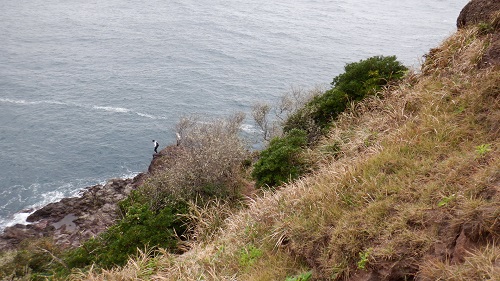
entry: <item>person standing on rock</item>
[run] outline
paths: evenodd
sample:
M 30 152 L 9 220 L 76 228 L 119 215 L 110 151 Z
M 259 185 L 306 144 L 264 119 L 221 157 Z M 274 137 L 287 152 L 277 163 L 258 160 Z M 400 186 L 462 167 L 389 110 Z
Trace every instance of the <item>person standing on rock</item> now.
M 152 140 L 154 147 L 154 148 L 155 153 L 159 153 L 157 151 L 158 146 L 159 148 L 159 143 L 157 141 L 153 140 Z

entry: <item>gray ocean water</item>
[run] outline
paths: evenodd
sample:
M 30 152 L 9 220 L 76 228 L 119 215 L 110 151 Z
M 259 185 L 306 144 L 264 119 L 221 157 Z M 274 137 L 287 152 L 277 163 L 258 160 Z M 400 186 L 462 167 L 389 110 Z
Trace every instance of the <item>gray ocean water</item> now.
M 122 0 L 30 0 L 22 1 L 0 0 L 0 229 L 25 219 L 30 210 L 78 193 L 83 188 L 116 177 L 129 177 L 147 169 L 153 153 L 151 140 L 156 139 L 164 146 L 174 142 L 174 127 L 180 116 L 191 114 L 210 116 L 224 116 L 239 110 L 248 113 L 256 101 L 272 102 L 293 86 L 307 88 L 331 82 L 332 78 L 342 72 L 345 64 L 376 55 L 395 55 L 408 66 L 418 66 L 424 54 L 455 31 L 455 20 L 467 0 L 249 0 L 152 0 L 144 1 Z M 253 123 L 248 119 L 244 127 L 251 134 Z

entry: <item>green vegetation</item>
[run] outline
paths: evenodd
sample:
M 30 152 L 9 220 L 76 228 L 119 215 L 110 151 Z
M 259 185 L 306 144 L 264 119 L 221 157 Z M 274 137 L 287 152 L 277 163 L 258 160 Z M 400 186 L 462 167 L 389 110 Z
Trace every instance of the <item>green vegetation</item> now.
M 9 252 L 5 252 L 0 255 L 0 278 L 3 280 L 15 280 L 24 276 L 29 276 L 29 280 L 46 280 L 46 276 L 52 276 L 48 273 L 53 271 L 54 269 L 65 268 L 66 264 L 58 256 L 62 255 L 63 251 L 58 247 L 48 238 L 41 238 L 43 239 L 27 240 L 22 242 L 17 251 Z
M 178 214 L 182 214 L 187 212 L 187 205 L 180 202 L 175 205 L 170 205 L 156 212 L 152 211 L 147 204 L 143 204 L 135 202 L 125 208 L 125 216 L 115 225 L 111 227 L 104 233 L 98 237 L 85 242 L 82 246 L 74 250 L 68 252 L 65 259 L 67 264 L 71 269 L 76 267 L 83 268 L 94 264 L 102 268 L 110 268 L 114 266 L 124 265 L 131 256 L 136 256 L 138 249 L 162 247 L 172 252 L 177 252 L 177 240 L 176 233 L 183 233 L 186 228 L 185 223 L 179 218 Z
M 255 261 L 261 257 L 263 253 L 261 249 L 256 248 L 254 245 L 250 245 L 241 250 L 239 262 L 242 267 L 249 267 L 253 265 Z
M 456 194 L 451 194 L 453 195 L 443 197 L 438 203 L 438 207 L 443 207 L 447 206 L 453 201 L 456 199 Z
M 407 70 L 407 68 L 397 61 L 395 56 L 383 57 L 385 56 L 376 56 L 363 60 L 345 65 L 345 72 L 335 77 L 332 83 L 333 88 L 327 91 L 323 94 L 315 97 L 301 109 L 291 116 L 286 121 L 284 125 L 284 131 L 286 132 L 295 128 L 304 130 L 310 133 L 314 132 L 311 125 L 314 124 L 323 130 L 328 127 L 331 121 L 348 108 L 351 102 L 359 101 L 370 95 L 374 94 L 379 91 L 385 86 L 402 78 Z M 311 135 L 310 139 L 316 139 L 318 136 Z
M 491 144 L 482 144 L 477 146 L 476 147 L 476 152 L 479 156 L 483 157 L 489 152 L 493 149 L 491 149 Z
M 371 248 L 363 252 L 359 252 L 359 260 L 357 263 L 358 270 L 359 269 L 366 269 L 366 266 L 369 260 L 369 258 L 372 250 Z
M 304 172 L 304 162 L 300 157 L 301 149 L 307 144 L 306 132 L 301 130 L 296 129 L 290 131 L 282 137 L 277 137 L 270 141 L 269 147 L 261 152 L 258 160 L 251 175 L 256 179 L 256 185 L 260 187 L 266 186 L 269 187 L 273 187 L 297 178 Z
M 312 276 L 312 271 L 307 271 L 309 272 L 305 272 L 293 277 L 289 277 L 284 281 L 308 281 Z

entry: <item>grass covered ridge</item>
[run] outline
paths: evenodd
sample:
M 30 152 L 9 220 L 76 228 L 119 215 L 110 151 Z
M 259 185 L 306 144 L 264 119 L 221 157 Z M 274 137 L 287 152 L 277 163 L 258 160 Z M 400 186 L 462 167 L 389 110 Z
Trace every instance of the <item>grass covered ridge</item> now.
M 408 74 L 402 82 L 353 106 L 333 123 L 328 135 L 303 155 L 320 167 L 314 173 L 252 200 L 248 207 L 233 213 L 220 202 L 195 208 L 191 215 L 199 219 L 198 239 L 187 246 L 191 249 L 180 256 L 160 250 L 154 255 L 147 253 L 129 261 L 123 268 L 72 274 L 72 280 L 288 280 L 365 280 L 369 278 L 384 280 L 500 280 L 500 74 L 500 68 L 477 69 L 477 64 L 491 40 L 491 34 L 482 34 L 478 28 L 467 28 L 459 31 L 430 52 L 420 74 Z M 332 145 L 340 150 L 334 156 L 327 152 Z

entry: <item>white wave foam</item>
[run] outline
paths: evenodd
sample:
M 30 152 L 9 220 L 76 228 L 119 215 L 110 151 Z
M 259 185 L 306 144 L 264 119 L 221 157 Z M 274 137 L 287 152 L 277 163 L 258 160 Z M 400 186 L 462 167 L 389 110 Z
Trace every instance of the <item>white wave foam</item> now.
M 120 178 L 125 179 L 131 179 L 138 175 L 139 173 L 140 172 L 136 172 L 128 171 L 128 172 L 123 174 L 123 175 L 120 176 Z
M 151 119 L 166 119 L 165 117 L 161 117 L 148 114 L 139 112 L 133 112 L 139 116 Z
M 136 114 L 142 117 L 144 117 L 152 119 L 157 119 L 155 116 L 143 113 L 137 112 L 136 113 Z
M 91 107 L 94 109 L 103 110 L 105 111 L 121 113 L 127 113 L 131 111 L 130 109 L 120 107 L 104 106 L 99 106 L 95 105 Z
M 28 101 L 21 99 L 12 99 L 0 98 L 0 102 L 7 103 L 18 104 L 25 105 L 29 105 L 48 104 L 63 105 L 67 105 L 66 103 L 57 101 L 49 101 L 45 100 L 39 101 Z
M 152 119 L 167 119 L 166 117 L 160 116 L 155 116 L 150 114 L 139 112 L 134 111 L 130 109 L 122 107 L 105 106 L 95 105 L 89 105 L 74 103 L 69 103 L 65 102 L 44 100 L 40 101 L 29 101 L 22 99 L 16 99 L 0 98 L 0 103 L 8 103 L 20 105 L 35 105 L 44 104 L 61 105 L 72 106 L 82 108 L 91 108 L 95 110 L 101 110 L 109 112 L 122 113 L 132 113 L 137 115 L 141 117 Z
M 261 130 L 253 125 L 249 124 L 242 124 L 240 127 L 244 132 L 249 133 L 260 133 L 261 131 Z
M 56 202 L 60 200 L 65 197 L 65 193 L 58 191 L 52 191 L 40 195 L 41 200 L 34 204 L 30 205 L 6 218 L 0 218 L 0 232 L 7 227 L 13 226 L 17 224 L 30 224 L 26 220 L 28 217 L 30 215 L 40 208 L 49 204 L 50 203 Z M 32 187 L 36 185 L 31 185 Z
M 99 106 L 95 105 L 91 107 L 94 109 L 101 110 L 102 110 L 110 112 L 121 113 L 130 113 L 135 114 L 141 117 L 144 117 L 150 119 L 166 119 L 166 117 L 160 116 L 155 116 L 150 114 L 134 111 L 130 109 L 121 107 L 103 106 Z
M 20 212 L 15 214 L 10 218 L 6 219 L 0 219 L 0 231 L 2 231 L 7 227 L 13 226 L 17 224 L 27 224 L 29 223 L 25 221 L 32 212 Z
M 159 119 L 160 120 L 164 120 L 168 119 L 167 117 L 163 116 L 156 116 L 144 113 L 138 112 L 133 112 L 136 114 L 142 117 L 144 117 L 157 120 Z
M 0 98 L 0 102 L 5 103 L 23 104 L 28 104 L 28 102 L 24 100 L 14 100 L 10 99 Z

